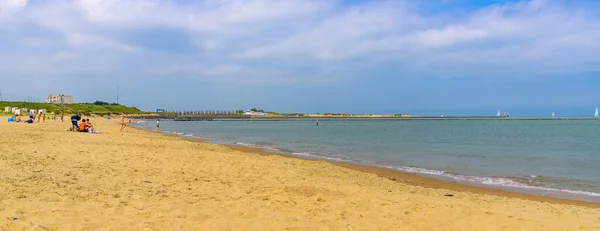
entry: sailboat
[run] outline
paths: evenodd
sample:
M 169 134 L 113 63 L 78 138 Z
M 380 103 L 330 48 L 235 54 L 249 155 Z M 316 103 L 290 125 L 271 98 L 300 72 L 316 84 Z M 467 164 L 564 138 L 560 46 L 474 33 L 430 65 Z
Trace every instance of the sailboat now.
M 597 107 L 595 111 L 594 117 L 599 117 L 599 112 Z
M 496 116 L 499 117 L 501 116 L 501 113 L 499 109 Z
M 555 117 L 555 113 L 553 111 L 552 113 L 552 117 Z

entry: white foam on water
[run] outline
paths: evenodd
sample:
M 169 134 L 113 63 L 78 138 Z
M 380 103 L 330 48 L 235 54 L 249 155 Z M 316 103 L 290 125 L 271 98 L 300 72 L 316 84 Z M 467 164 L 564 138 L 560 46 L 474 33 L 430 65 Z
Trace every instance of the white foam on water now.
M 526 189 L 542 191 L 553 192 L 576 194 L 589 196 L 600 197 L 600 193 L 577 190 L 561 189 L 552 188 L 546 187 L 532 186 L 515 181 L 510 179 L 499 177 L 481 177 L 473 176 L 457 175 L 448 173 L 444 171 L 421 168 L 415 167 L 382 165 L 381 167 L 400 171 L 405 172 L 438 176 L 455 180 L 459 182 L 469 182 L 481 184 L 491 186 L 504 187 Z
M 293 155 L 300 156 L 312 159 L 321 159 L 339 162 L 352 162 L 352 160 L 348 159 L 330 156 L 327 156 L 310 153 L 300 152 L 295 152 L 291 154 Z
M 260 147 L 259 145 L 247 143 L 237 142 L 233 143 L 236 145 L 237 145 L 249 147 L 256 147 L 256 148 Z

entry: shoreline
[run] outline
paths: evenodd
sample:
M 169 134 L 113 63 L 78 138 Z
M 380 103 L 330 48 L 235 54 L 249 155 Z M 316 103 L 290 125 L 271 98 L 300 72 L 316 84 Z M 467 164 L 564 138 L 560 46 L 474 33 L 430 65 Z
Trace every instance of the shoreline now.
M 256 149 L 213 144 L 129 126 L 121 133 L 118 121 L 91 117 L 94 124 L 103 134 L 78 133 L 66 131 L 71 123 L 56 121 L 32 124 L 0 123 L 0 167 L 3 171 L 0 179 L 0 230 L 15 230 L 31 229 L 50 230 L 145 230 L 149 229 L 168 230 L 178 229 L 187 230 L 457 230 L 600 230 L 600 209 L 582 204 L 556 203 L 552 201 L 541 202 L 519 197 L 512 197 L 473 192 L 456 188 L 438 187 L 413 174 L 404 174 L 406 178 L 394 177 L 394 182 L 368 169 L 354 169 L 320 160 L 309 160 L 263 152 Z
M 563 197 L 543 195 L 534 193 L 522 192 L 526 190 L 510 190 L 506 189 L 501 186 L 490 186 L 488 187 L 474 183 L 470 184 L 458 181 L 453 181 L 424 174 L 405 172 L 377 166 L 366 165 L 358 163 L 351 163 L 326 159 L 310 158 L 270 151 L 260 147 L 253 147 L 244 145 L 228 143 L 211 143 L 209 139 L 194 137 L 186 137 L 176 134 L 165 133 L 161 131 L 160 133 L 165 135 L 178 137 L 182 139 L 196 142 L 200 142 L 213 145 L 222 145 L 238 151 L 246 152 L 261 155 L 276 155 L 291 158 L 313 161 L 324 161 L 331 164 L 342 167 L 373 174 L 395 181 L 406 183 L 411 185 L 428 187 L 428 188 L 453 190 L 455 191 L 508 197 L 515 198 L 525 199 L 534 201 L 583 206 L 594 208 L 600 208 L 600 202 L 573 198 L 577 195 L 571 193 L 561 192 L 565 195 L 573 195 L 569 197 L 565 196 Z M 155 132 L 149 129 L 132 126 L 132 128 Z
M 460 192 L 468 192 L 472 193 L 522 199 L 539 202 L 544 202 L 556 204 L 560 204 L 582 206 L 592 208 L 600 208 L 600 202 L 585 201 L 581 200 L 567 199 L 510 191 L 499 189 L 481 187 L 447 181 L 414 173 L 402 172 L 384 168 L 364 165 L 323 160 L 317 160 L 293 156 L 272 152 L 265 151 L 261 148 L 257 148 L 231 144 L 213 144 L 216 145 L 222 145 L 234 150 L 261 155 L 275 155 L 290 158 L 312 161 L 323 161 L 333 165 L 376 175 L 383 178 L 398 182 L 415 186 L 420 186 L 428 188 L 450 190 Z M 201 139 L 195 140 L 195 138 L 187 138 L 179 137 L 187 140 L 206 143 L 206 140 Z

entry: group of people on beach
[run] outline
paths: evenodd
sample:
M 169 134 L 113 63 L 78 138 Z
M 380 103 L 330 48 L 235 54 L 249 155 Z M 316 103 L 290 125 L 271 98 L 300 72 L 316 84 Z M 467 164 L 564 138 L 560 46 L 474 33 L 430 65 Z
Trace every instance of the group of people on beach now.
M 35 113 L 33 111 L 29 111 L 29 118 L 26 120 L 22 119 L 20 114 L 16 114 L 13 116 L 9 118 L 9 122 L 20 122 L 32 124 L 33 123 L 45 123 L 46 120 L 57 120 L 58 118 L 56 114 L 48 114 L 42 111 Z M 60 118 L 62 122 L 64 116 L 64 112 L 60 112 Z
M 71 117 L 72 127 L 70 130 L 76 132 L 85 132 L 94 133 L 98 132 L 91 123 L 90 119 L 89 118 L 85 119 L 82 119 L 81 114 L 76 114 Z M 121 122 L 120 120 L 121 126 L 120 131 L 123 131 L 126 126 L 127 126 L 125 120 L 125 115 L 123 112 L 121 115 Z M 102 118 L 106 119 L 110 119 L 112 117 L 105 116 Z
M 29 111 L 29 120 L 23 120 L 20 114 L 16 114 L 9 118 L 7 122 L 12 122 L 27 123 L 31 124 L 36 123 L 45 123 L 46 120 L 58 120 L 57 114 L 47 114 L 41 110 L 39 113 L 34 113 L 33 111 Z M 75 132 L 84 132 L 95 133 L 99 132 L 94 128 L 89 118 L 85 119 L 81 119 L 83 114 L 79 113 L 71 116 L 72 127 L 68 130 Z M 124 113 L 121 113 L 120 118 L 120 122 L 121 126 L 120 131 L 123 131 L 127 125 L 125 115 Z M 64 122 L 64 113 L 62 110 L 58 115 L 60 115 L 60 120 Z M 113 117 L 108 116 L 104 116 L 103 119 L 109 119 Z M 131 122 L 131 120 L 128 121 Z

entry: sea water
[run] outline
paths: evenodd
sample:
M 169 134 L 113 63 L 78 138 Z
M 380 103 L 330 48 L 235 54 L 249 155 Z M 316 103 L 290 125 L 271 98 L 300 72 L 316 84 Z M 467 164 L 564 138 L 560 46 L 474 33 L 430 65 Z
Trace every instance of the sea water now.
M 565 198 L 600 202 L 600 120 L 532 120 L 510 119 L 454 120 L 359 119 L 320 119 L 317 127 L 315 119 L 283 119 L 277 120 L 253 119 L 248 120 L 180 121 L 161 121 L 161 131 L 191 137 L 203 138 L 216 143 L 236 144 L 257 147 L 272 151 L 306 158 L 345 162 L 387 168 L 399 171 L 411 172 L 466 184 Z M 155 123 L 140 121 L 137 126 L 153 130 Z

